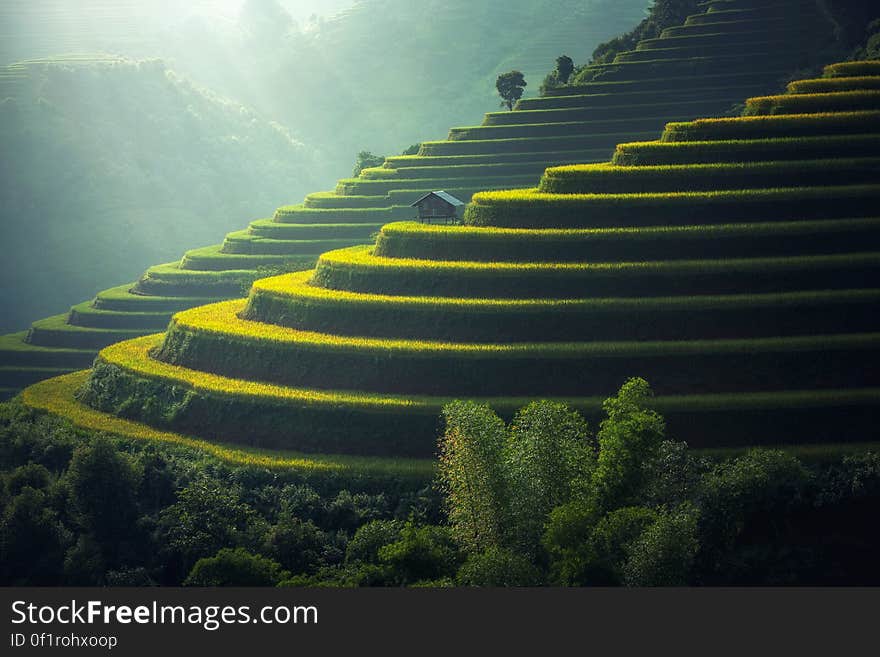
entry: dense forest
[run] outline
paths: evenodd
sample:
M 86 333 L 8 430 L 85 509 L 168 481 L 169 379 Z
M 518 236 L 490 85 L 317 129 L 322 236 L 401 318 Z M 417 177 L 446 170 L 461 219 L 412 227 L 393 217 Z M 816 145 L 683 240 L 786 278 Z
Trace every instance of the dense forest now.
M 196 450 L 84 433 L 46 415 L 39 416 L 15 403 L 0 405 L 0 584 L 56 585 L 339 586 L 730 585 L 879 584 L 880 576 L 876 558 L 880 537 L 874 518 L 880 498 L 880 456 L 874 452 L 804 449 L 802 458 L 782 451 L 759 450 L 723 455 L 696 451 L 666 435 L 663 417 L 649 408 L 650 387 L 636 378 L 605 402 L 605 418 L 598 427 L 589 427 L 582 417 L 559 403 L 536 402 L 522 409 L 508 426 L 486 406 L 461 401 L 447 407 L 436 478 L 364 477 L 229 464 Z

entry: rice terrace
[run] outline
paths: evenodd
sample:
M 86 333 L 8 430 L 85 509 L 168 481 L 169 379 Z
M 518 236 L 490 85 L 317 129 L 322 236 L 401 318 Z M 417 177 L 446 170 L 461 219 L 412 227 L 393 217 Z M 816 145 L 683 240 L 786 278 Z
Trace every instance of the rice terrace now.
M 285 144 L 281 159 L 326 187 L 297 198 L 277 198 L 277 209 L 201 246 L 150 232 L 179 259 L 149 265 L 136 280 L 108 279 L 92 298 L 0 338 L 0 571 L 3 585 L 174 586 L 607 586 L 878 585 L 880 469 L 880 7 L 856 0 L 657 0 L 415 3 L 437 13 L 437 31 L 418 32 L 431 58 L 448 57 L 448 31 L 484 15 L 521 30 L 515 47 L 487 31 L 486 52 L 506 54 L 474 63 L 473 83 L 492 78 L 473 100 L 487 109 L 479 125 L 453 125 L 444 140 L 427 133 L 417 144 L 380 142 L 365 123 L 357 142 L 322 143 L 328 136 L 277 114 L 279 88 L 265 70 L 357 34 L 356 22 L 404 0 L 342 1 L 331 19 L 295 20 L 291 3 L 250 0 L 210 38 L 238 56 L 251 85 L 211 91 L 199 57 L 175 46 L 175 32 L 129 34 L 130 24 L 99 7 L 85 35 L 98 46 L 106 29 L 113 53 L 48 53 L 45 35 L 4 47 L 0 84 L 3 151 L 33 149 L 32 169 L 4 154 L 3 175 L 49 180 L 63 199 L 69 181 L 40 174 L 38 161 L 66 152 L 37 139 L 48 116 L 64 129 L 65 97 L 80 79 L 147 98 L 162 80 L 196 95 L 201 109 L 170 125 L 181 110 L 150 103 L 100 130 L 120 153 L 152 138 L 146 124 L 175 139 L 198 132 L 188 151 L 204 177 L 186 186 L 222 191 L 236 160 L 269 164 L 274 144 Z M 31 249 L 58 229 L 84 232 L 102 244 L 100 214 L 61 207 L 32 218 Z M 420 98 L 382 108 L 390 124 L 400 114 L 416 125 L 440 78 L 432 68 L 418 79 L 376 80 L 374 92 L 394 97 L 395 85 L 421 89 Z M 185 176 L 186 158 L 154 162 L 137 156 L 157 205 L 127 219 L 133 225 L 162 213 L 161 176 Z M 461 203 L 457 220 L 424 221 L 412 206 L 432 192 Z M 354 174 L 331 182 L 313 162 L 341 147 L 359 158 Z M 330 106 L 359 102 L 341 72 L 322 92 Z M 16 256 L 14 287 L 40 267 L 38 252 Z M 527 85 L 511 100 L 500 83 L 506 70 L 525 71 Z M 16 183 L 8 194 L 25 210 L 30 187 Z M 87 269 L 94 256 L 81 247 L 65 256 Z M 57 41 L 75 50 L 83 42 L 71 31 Z M 578 20 L 560 26 L 561 5 Z M 260 172 L 235 194 L 260 185 Z M 24 219 L 3 211 L 8 227 Z M 103 155 L 106 171 L 123 170 Z M 158 66 L 140 82 L 135 72 Z

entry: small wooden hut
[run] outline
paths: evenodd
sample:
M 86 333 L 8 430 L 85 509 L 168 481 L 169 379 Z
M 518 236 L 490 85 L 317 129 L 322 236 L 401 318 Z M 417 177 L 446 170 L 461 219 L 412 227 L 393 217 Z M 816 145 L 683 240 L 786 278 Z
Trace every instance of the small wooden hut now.
M 442 220 L 446 223 L 456 223 L 459 221 L 458 208 L 464 207 L 465 203 L 459 199 L 443 191 L 433 191 L 424 195 L 409 206 L 418 208 L 418 221 L 425 223 L 430 223 L 435 220 Z

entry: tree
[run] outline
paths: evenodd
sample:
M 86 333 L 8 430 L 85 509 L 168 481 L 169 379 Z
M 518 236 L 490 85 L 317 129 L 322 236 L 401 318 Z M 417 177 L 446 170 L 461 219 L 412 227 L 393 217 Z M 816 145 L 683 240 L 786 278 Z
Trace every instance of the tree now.
M 880 59 L 880 17 L 868 23 L 865 31 L 866 39 L 864 43 L 853 52 L 852 59 Z
M 524 89 L 527 84 L 524 78 L 523 73 L 517 70 L 512 70 L 498 76 L 496 82 L 496 88 L 500 97 L 502 98 L 501 106 L 506 106 L 508 110 L 512 110 L 515 103 L 522 97 Z
M 505 468 L 508 479 L 512 537 L 515 548 L 526 554 L 534 555 L 539 546 L 546 520 L 552 509 L 569 501 L 575 490 L 582 490 L 593 469 L 595 456 L 587 424 L 579 414 L 561 403 L 543 400 L 531 403 L 518 412 L 510 428 L 509 438 L 505 451 Z
M 200 558 L 215 555 L 221 548 L 254 545 L 266 524 L 249 506 L 242 502 L 237 492 L 208 479 L 199 479 L 180 491 L 177 502 L 163 510 L 160 515 L 159 530 L 170 552 L 180 561 L 179 566 L 184 574 Z
M 134 529 L 139 515 L 137 499 L 141 475 L 130 458 L 117 450 L 111 442 L 103 438 L 99 438 L 90 444 L 79 447 L 75 450 L 66 476 L 70 486 L 73 504 L 80 522 L 85 529 L 91 532 L 109 565 L 116 565 L 123 554 L 126 543 L 136 540 Z
M 632 546 L 657 519 L 657 512 L 648 508 L 636 506 L 617 509 L 606 515 L 596 526 L 586 547 L 589 553 L 589 564 L 582 576 L 581 584 L 594 585 L 620 585 L 624 578 L 623 572 Z
M 694 456 L 689 449 L 687 443 L 671 440 L 664 440 L 660 445 L 655 456 L 650 463 L 645 465 L 648 472 L 646 485 L 643 491 L 643 499 L 641 503 L 653 507 L 665 506 L 671 508 L 677 506 L 688 499 L 692 499 L 699 484 L 702 473 L 709 469 L 709 460 L 705 457 Z
M 80 534 L 75 544 L 68 549 L 64 557 L 64 570 L 65 584 L 69 586 L 97 586 L 105 584 L 105 577 L 107 570 L 107 564 L 104 558 L 102 547 L 91 534 Z
M 0 581 L 3 585 L 58 586 L 61 581 L 65 534 L 53 511 L 48 507 L 45 492 L 25 485 L 18 495 L 11 500 L 0 518 Z
M 697 12 L 701 0 L 654 0 L 646 17 L 630 32 L 612 39 L 599 45 L 592 53 L 591 64 L 611 63 L 619 52 L 633 49 L 640 40 L 659 36 L 663 29 L 670 26 L 682 24 L 688 16 Z M 590 72 L 590 68 L 586 68 L 585 72 Z
M 240 547 L 235 549 L 223 548 L 215 556 L 199 559 L 183 583 L 184 586 L 216 587 L 221 586 L 274 586 L 290 576 L 277 562 L 262 556 L 253 554 Z
M 696 497 L 701 509 L 700 522 L 701 549 L 697 557 L 705 584 L 748 583 L 760 566 L 785 555 L 774 555 L 777 545 L 784 551 L 790 551 L 791 536 L 799 534 L 796 525 L 800 510 L 811 505 L 804 495 L 812 477 L 797 458 L 783 451 L 754 449 L 742 456 L 720 464 L 703 476 Z M 785 568 L 780 568 L 774 577 L 783 576 Z
M 575 68 L 574 64 L 572 59 L 566 55 L 562 55 L 556 59 L 556 65 L 555 69 L 546 75 L 540 87 L 540 94 L 545 95 L 551 90 L 567 84 Z
M 422 582 L 430 582 L 454 576 L 460 561 L 460 557 L 448 527 L 429 525 L 418 526 L 410 520 L 402 528 L 398 540 L 379 549 L 378 554 L 380 563 L 390 566 L 398 584 L 410 585 Z
M 14 469 L 9 476 L 7 486 L 7 491 L 10 496 L 18 495 L 25 487 L 30 487 L 36 490 L 47 490 L 51 481 L 51 477 L 49 471 L 42 465 L 35 463 L 29 463 Z
M 646 407 L 653 393 L 645 379 L 631 378 L 623 385 L 616 396 L 605 401 L 602 407 L 608 417 L 602 421 L 598 435 L 599 455 L 592 479 L 592 493 L 596 508 L 603 512 L 631 504 L 638 504 L 639 495 L 649 479 L 651 464 L 656 460 L 665 432 L 665 421 L 658 413 Z
M 442 489 L 445 493 L 449 518 L 454 536 L 467 551 L 479 551 L 502 543 L 507 514 L 503 452 L 506 440 L 506 428 L 504 423 L 487 405 L 456 401 L 445 406 L 443 412 L 446 428 L 439 445 L 439 476 Z
M 331 542 L 329 537 L 309 520 L 304 521 L 287 513 L 282 513 L 278 520 L 277 524 L 270 528 L 265 537 L 264 549 L 266 553 L 272 555 L 286 568 L 294 573 L 301 573 L 314 571 L 324 563 L 323 553 L 325 545 Z
M 383 164 L 385 159 L 384 156 L 376 155 L 369 151 L 364 150 L 358 153 L 353 171 L 353 177 L 357 177 L 363 169 L 368 168 L 378 167 Z
M 572 59 L 566 55 L 562 55 L 556 59 L 555 77 L 560 84 L 567 84 L 570 77 L 574 70 L 574 64 Z

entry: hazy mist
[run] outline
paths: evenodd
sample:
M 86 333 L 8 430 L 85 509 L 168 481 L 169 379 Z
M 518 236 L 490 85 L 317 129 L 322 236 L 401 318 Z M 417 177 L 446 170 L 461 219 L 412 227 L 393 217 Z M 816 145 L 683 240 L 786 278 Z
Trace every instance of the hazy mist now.
M 363 149 L 390 156 L 424 139 L 443 139 L 451 126 L 479 123 L 484 112 L 499 108 L 493 82 L 499 73 L 516 67 L 525 72 L 533 96 L 558 55 L 566 52 L 578 62 L 586 61 L 596 44 L 637 24 L 650 1 L 621 3 L 610 0 L 444 0 L 196 0 L 185 4 L 166 0 L 8 0 L 0 4 L 0 238 L 11 251 L 0 271 L 6 282 L 0 301 L 9 311 L 0 318 L 0 330 L 22 329 L 39 317 L 61 313 L 101 289 L 134 281 L 147 266 L 178 259 L 186 249 L 221 242 L 225 233 L 271 213 L 279 205 L 299 202 L 306 193 L 334 188 L 336 179 L 350 175 L 356 154 Z

